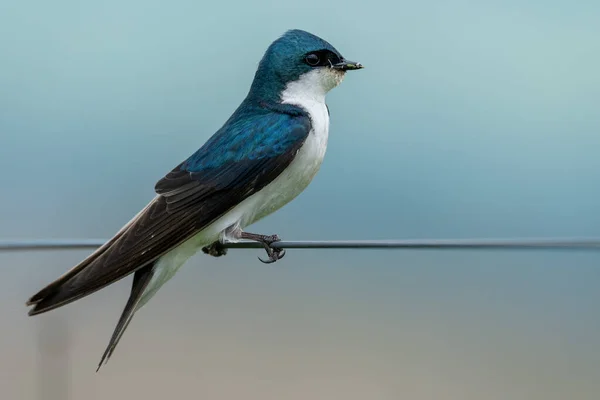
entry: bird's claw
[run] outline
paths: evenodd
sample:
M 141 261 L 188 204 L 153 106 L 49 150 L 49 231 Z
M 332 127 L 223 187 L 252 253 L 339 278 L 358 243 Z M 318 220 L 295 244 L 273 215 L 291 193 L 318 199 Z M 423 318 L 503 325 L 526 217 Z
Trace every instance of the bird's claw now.
M 277 234 L 269 236 L 264 236 L 262 241 L 261 241 L 267 253 L 268 257 L 266 260 L 259 257 L 258 258 L 260 261 L 266 264 L 270 264 L 275 262 L 281 259 L 285 256 L 285 250 L 280 248 L 274 248 L 270 245 L 281 240 Z
M 269 257 L 266 261 L 260 257 L 257 258 L 262 262 L 266 264 L 270 264 L 275 262 L 279 260 L 285 256 L 285 250 L 283 249 L 275 248 L 277 249 L 268 248 L 270 249 L 266 251 Z

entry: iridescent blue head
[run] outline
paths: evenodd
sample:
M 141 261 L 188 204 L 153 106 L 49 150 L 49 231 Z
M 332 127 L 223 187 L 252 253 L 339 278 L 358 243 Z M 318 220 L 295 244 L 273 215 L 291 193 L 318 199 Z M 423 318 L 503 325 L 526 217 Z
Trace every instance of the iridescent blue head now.
M 281 93 L 293 82 L 302 82 L 308 91 L 314 91 L 316 96 L 323 96 L 330 90 L 341 83 L 347 71 L 360 69 L 364 67 L 359 63 L 346 60 L 333 46 L 326 41 L 314 35 L 302 30 L 290 30 L 271 44 L 260 62 L 248 97 L 265 101 L 281 101 Z

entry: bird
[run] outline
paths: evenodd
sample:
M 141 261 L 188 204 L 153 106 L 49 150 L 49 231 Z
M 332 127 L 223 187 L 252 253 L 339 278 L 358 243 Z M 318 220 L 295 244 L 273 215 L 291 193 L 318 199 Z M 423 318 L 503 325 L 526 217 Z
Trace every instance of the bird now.
M 250 233 L 245 228 L 276 211 L 297 197 L 311 182 L 320 168 L 326 152 L 329 132 L 329 109 L 325 101 L 327 93 L 342 82 L 347 71 L 363 69 L 363 65 L 346 59 L 327 41 L 305 30 L 293 29 L 285 32 L 269 45 L 258 65 L 247 96 L 224 124 L 192 155 L 169 172 L 155 184 L 155 197 L 109 240 L 81 262 L 30 297 L 25 305 L 33 307 L 27 313 L 31 316 L 41 314 L 66 305 L 91 294 L 132 274 L 133 278 L 129 297 L 96 370 L 108 362 L 133 317 L 179 269 L 186 261 L 200 250 L 209 255 L 219 257 L 226 254 L 225 243 L 246 240 L 260 242 L 268 255 L 262 262 L 272 263 L 283 258 L 285 251 L 272 245 L 280 240 L 279 236 Z

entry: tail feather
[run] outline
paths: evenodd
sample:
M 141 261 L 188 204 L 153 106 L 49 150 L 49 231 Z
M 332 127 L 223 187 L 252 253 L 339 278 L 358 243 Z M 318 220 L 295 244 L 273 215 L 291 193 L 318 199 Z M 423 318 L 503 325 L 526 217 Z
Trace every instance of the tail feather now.
M 132 285 L 130 296 L 126 304 L 115 329 L 98 365 L 96 372 L 100 369 L 101 366 L 107 363 L 128 326 L 131 321 L 145 291 L 155 272 L 155 265 L 153 264 L 145 267 L 135 272 Z

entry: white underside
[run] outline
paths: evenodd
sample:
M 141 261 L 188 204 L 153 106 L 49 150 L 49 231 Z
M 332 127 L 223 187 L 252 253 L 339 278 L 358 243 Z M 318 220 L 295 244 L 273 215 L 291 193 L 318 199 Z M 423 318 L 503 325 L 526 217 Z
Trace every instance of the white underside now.
M 136 309 L 141 308 L 158 290 L 162 285 L 172 278 L 180 267 L 201 248 L 223 238 L 233 242 L 236 238 L 225 235 L 228 228 L 235 226 L 243 229 L 279 209 L 299 195 L 308 185 L 319 170 L 326 152 L 329 127 L 329 116 L 325 101 L 325 93 L 340 83 L 343 76 L 332 71 L 330 75 L 318 69 L 302 76 L 298 81 L 290 83 L 282 94 L 282 102 L 300 106 L 310 114 L 312 129 L 305 142 L 289 166 L 276 179 L 261 190 L 248 198 L 193 237 L 160 258 L 155 267 L 155 273 L 142 297 Z

